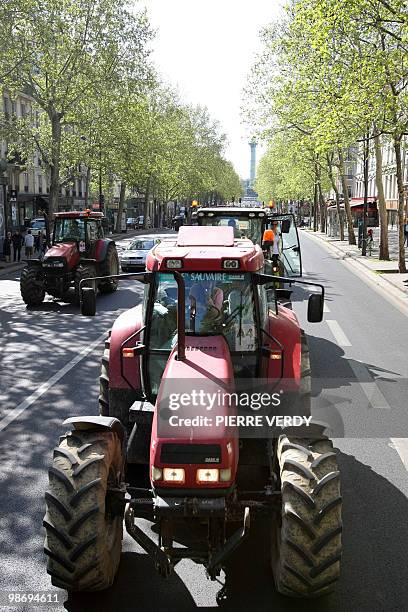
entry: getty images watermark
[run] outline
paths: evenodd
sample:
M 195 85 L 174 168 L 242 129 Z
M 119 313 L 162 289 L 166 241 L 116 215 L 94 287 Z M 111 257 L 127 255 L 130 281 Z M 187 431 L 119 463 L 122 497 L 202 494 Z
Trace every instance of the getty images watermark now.
M 166 403 L 170 413 L 166 414 L 166 419 L 170 428 L 202 427 L 207 428 L 216 426 L 221 428 L 230 427 L 258 428 L 270 427 L 279 428 L 309 426 L 312 420 L 311 416 L 276 414 L 275 412 L 282 404 L 282 397 L 283 391 L 271 393 L 265 392 L 229 392 L 219 389 L 214 392 L 192 389 L 186 393 L 171 392 L 168 396 Z

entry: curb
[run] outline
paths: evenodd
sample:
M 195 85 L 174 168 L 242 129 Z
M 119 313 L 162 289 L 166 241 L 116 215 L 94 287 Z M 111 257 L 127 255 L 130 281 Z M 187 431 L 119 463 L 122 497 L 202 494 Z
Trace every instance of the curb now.
M 353 265 L 359 267 L 362 271 L 370 273 L 371 279 L 374 282 L 380 287 L 385 290 L 388 290 L 390 286 L 399 294 L 394 297 L 399 298 L 405 306 L 407 305 L 408 289 L 400 288 L 393 283 L 388 279 L 386 274 L 378 274 L 373 271 L 374 270 L 356 257 L 354 253 L 346 253 L 341 249 L 317 235 L 311 232 L 306 234 L 325 246 L 328 251 L 331 251 L 340 256 L 343 261 L 352 260 Z M 382 286 L 384 282 L 387 286 Z

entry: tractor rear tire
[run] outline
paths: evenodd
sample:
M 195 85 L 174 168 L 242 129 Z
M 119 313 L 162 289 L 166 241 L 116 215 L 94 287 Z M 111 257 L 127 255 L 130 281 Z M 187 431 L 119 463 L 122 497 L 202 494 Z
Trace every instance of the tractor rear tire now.
M 95 277 L 96 275 L 94 267 L 89 265 L 79 265 L 76 271 L 75 276 L 74 284 L 75 294 L 75 303 L 78 304 L 80 303 L 80 283 L 82 279 Z M 86 286 L 95 286 L 96 281 L 93 283 L 86 284 Z
M 119 274 L 120 270 L 119 260 L 117 252 L 115 245 L 112 242 L 108 247 L 106 257 L 104 261 L 100 263 L 100 275 L 103 276 L 115 275 Z M 112 279 L 112 280 L 99 284 L 99 291 L 102 293 L 111 293 L 117 290 L 118 286 L 118 279 Z
M 43 280 L 38 278 L 39 274 L 39 270 L 33 266 L 27 267 L 22 270 L 20 278 L 20 290 L 23 301 L 29 306 L 37 306 L 41 304 L 45 297 L 45 288 Z
M 342 520 L 341 515 L 340 474 L 338 468 L 336 455 L 331 441 L 327 439 L 311 440 L 281 436 L 277 445 L 277 461 L 280 473 L 282 499 L 281 516 L 275 520 L 273 527 L 272 550 L 272 566 L 276 587 L 279 592 L 290 597 L 313 598 L 328 594 L 333 590 L 340 574 Z
M 115 433 L 102 431 L 75 431 L 62 437 L 59 446 L 55 448 L 53 464 L 49 471 L 49 490 L 45 493 L 46 511 L 43 522 L 46 532 L 44 551 L 47 557 L 47 570 L 51 577 L 52 584 L 68 591 L 98 591 L 108 588 L 113 582 L 120 562 L 123 527 L 123 512 L 110 510 L 108 499 L 108 486 L 117 487 L 121 484 L 123 469 L 123 458 L 120 440 Z
M 116 390 L 110 391 L 109 386 L 109 369 L 110 347 L 110 339 L 105 339 L 105 347 L 101 362 L 101 372 L 99 380 L 100 384 L 99 405 L 100 415 L 114 417 L 120 420 L 122 424 L 129 433 L 131 429 L 129 417 L 129 410 L 134 401 L 141 400 L 143 396 L 142 391 L 138 392 L 134 390 Z

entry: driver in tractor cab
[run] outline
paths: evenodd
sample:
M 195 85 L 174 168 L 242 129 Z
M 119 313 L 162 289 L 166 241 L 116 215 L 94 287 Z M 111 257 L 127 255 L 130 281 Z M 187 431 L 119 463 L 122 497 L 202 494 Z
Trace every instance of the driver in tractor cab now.
M 78 241 L 80 240 L 81 236 L 79 225 L 77 220 L 73 219 L 72 219 L 66 235 L 66 239 L 68 239 Z
M 272 231 L 274 235 L 272 250 L 272 261 L 277 267 L 279 263 L 280 253 L 280 239 L 281 237 L 279 229 L 278 222 L 273 220 L 272 225 Z
M 194 329 L 197 331 L 211 331 L 215 324 L 220 323 L 223 312 L 223 305 L 224 295 L 222 289 L 216 286 L 215 281 L 209 280 L 203 280 L 192 285 L 189 292 L 190 306 L 190 315 L 194 322 Z

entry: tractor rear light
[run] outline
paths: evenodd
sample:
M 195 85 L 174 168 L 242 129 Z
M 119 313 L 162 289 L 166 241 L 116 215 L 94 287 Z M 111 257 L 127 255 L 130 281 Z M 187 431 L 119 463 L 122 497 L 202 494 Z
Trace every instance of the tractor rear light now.
M 214 483 L 218 482 L 219 478 L 219 468 L 205 468 L 203 469 L 198 469 L 196 478 L 198 483 Z
M 240 263 L 238 259 L 227 259 L 222 262 L 222 267 L 225 269 L 238 269 L 240 265 Z
M 231 473 L 231 468 L 227 468 L 225 469 L 221 469 L 220 472 L 220 481 L 223 482 L 227 482 L 231 480 L 231 476 L 232 472 Z
M 179 269 L 183 267 L 183 263 L 181 259 L 167 259 L 166 262 L 166 267 L 170 269 Z
M 151 475 L 152 481 L 157 481 L 162 479 L 163 474 L 161 469 L 154 466 L 152 466 L 152 470 Z
M 134 356 L 134 351 L 133 347 L 127 348 L 126 347 L 122 349 L 122 356 L 125 358 L 133 358 Z
M 273 360 L 280 360 L 282 359 L 282 355 L 281 351 L 271 351 L 270 355 L 270 359 Z
M 163 473 L 163 480 L 166 482 L 172 482 L 181 484 L 184 483 L 185 479 L 185 470 L 182 468 L 164 468 Z

